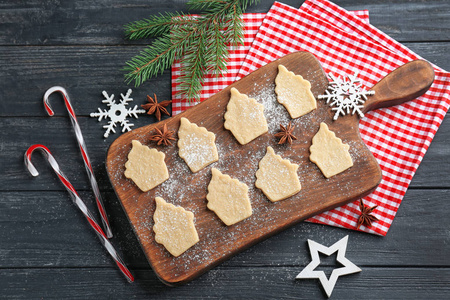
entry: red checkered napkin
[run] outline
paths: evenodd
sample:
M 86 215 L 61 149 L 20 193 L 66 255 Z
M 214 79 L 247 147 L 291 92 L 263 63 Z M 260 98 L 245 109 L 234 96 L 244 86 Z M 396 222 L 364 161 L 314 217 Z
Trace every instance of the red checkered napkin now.
M 205 82 L 200 97 L 200 101 L 203 101 L 234 82 L 237 75 L 259 29 L 266 14 L 260 13 L 256 13 L 252 14 L 243 14 L 243 21 L 245 25 L 244 32 L 244 45 L 234 48 L 229 48 L 230 53 L 227 68 L 227 72 L 221 77 L 217 77 L 213 75 L 209 75 L 205 78 Z M 176 115 L 190 107 L 195 105 L 194 103 L 190 104 L 185 100 L 184 101 L 179 93 L 179 84 L 176 79 L 180 76 L 180 65 L 178 61 L 172 65 L 172 115 Z M 352 13 L 360 18 L 365 22 L 369 23 L 369 15 L 367 10 L 350 12 Z
M 347 11 L 332 3 L 325 0 L 308 0 L 298 9 L 276 2 L 266 16 L 238 75 L 239 78 L 286 54 L 298 51 L 309 51 L 318 58 L 326 72 L 343 75 L 359 72 L 359 77 L 365 86 L 371 87 L 391 71 L 409 61 L 420 58 L 410 50 L 389 37 L 371 25 L 362 21 Z M 380 164 L 383 174 L 383 180 L 376 190 L 364 199 L 364 203 L 369 206 L 379 205 L 373 214 L 380 219 L 371 228 L 361 227 L 360 230 L 381 235 L 386 235 L 409 184 L 445 115 L 450 105 L 450 74 L 435 66 L 436 78 L 430 90 L 424 95 L 414 100 L 395 107 L 381 109 L 366 114 L 359 126 L 362 138 Z M 353 229 L 356 229 L 356 222 L 360 211 L 356 202 L 321 214 L 309 219 L 308 221 Z

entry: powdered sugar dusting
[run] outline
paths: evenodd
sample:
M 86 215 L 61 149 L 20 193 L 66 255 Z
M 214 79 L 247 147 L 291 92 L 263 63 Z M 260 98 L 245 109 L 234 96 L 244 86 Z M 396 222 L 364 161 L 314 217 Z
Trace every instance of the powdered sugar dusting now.
M 215 157 L 213 149 L 209 144 L 204 143 L 205 139 L 208 139 L 208 135 L 203 133 L 201 137 L 195 134 L 189 134 L 184 137 L 186 140 L 183 144 L 183 157 L 185 161 L 188 166 L 203 165 L 207 163 L 215 160 Z
M 280 123 L 284 124 L 289 122 L 291 119 L 287 111 L 277 100 L 275 92 L 275 83 L 271 83 L 266 85 L 260 89 L 255 89 L 256 93 L 250 96 L 256 99 L 260 103 L 264 104 L 264 112 L 268 124 L 269 132 L 272 134 L 278 131 Z M 255 87 L 259 86 L 255 82 Z
M 215 135 L 207 130 L 207 129 L 190 122 L 187 118 L 182 118 L 180 127 L 178 133 L 179 139 L 178 143 L 179 151 L 179 156 L 184 159 L 187 164 L 193 172 L 197 172 L 206 166 L 218 160 L 218 156 L 215 141 Z

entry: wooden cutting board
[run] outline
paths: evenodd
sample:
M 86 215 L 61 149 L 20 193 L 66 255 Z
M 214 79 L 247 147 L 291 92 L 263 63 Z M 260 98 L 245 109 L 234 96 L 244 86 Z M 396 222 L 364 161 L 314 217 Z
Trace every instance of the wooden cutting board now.
M 279 63 L 310 81 L 314 97 L 324 93 L 328 84 L 328 79 L 316 58 L 308 52 L 298 52 L 286 56 L 265 66 L 183 113 L 158 123 L 142 127 L 122 135 L 113 142 L 108 151 L 106 165 L 110 180 L 139 240 L 151 266 L 159 278 L 166 284 L 175 285 L 188 282 L 228 258 L 256 243 L 304 219 L 363 197 L 373 191 L 381 181 L 382 175 L 379 165 L 360 137 L 358 126 L 359 120 L 358 115 L 349 115 L 332 122 L 333 113 L 324 100 L 317 100 L 317 110 L 292 121 L 295 126 L 294 134 L 298 139 L 291 145 L 278 145 L 274 134 L 278 132 L 280 123 L 286 126 L 291 119 L 284 107 L 277 102 L 274 83 Z M 177 132 L 181 116 L 215 133 L 219 157 L 219 161 L 194 174 L 189 169 L 185 163 L 178 155 L 176 141 L 173 146 L 158 146 L 149 140 L 155 129 L 167 124 L 168 129 Z M 153 215 L 155 208 L 155 196 L 160 196 L 168 202 L 181 206 L 195 214 L 195 226 L 201 241 L 175 259 L 162 245 L 155 242 Z M 416 98 L 427 90 L 433 81 L 434 75 L 432 67 L 424 61 L 414 61 L 393 72 L 373 88 L 376 92 L 366 103 L 364 112 L 377 108 L 393 105 Z M 228 227 L 207 207 L 207 187 L 211 178 L 211 167 L 215 167 L 224 173 L 249 185 L 249 194 L 254 214 L 247 219 Z M 298 173 L 303 189 L 293 197 L 274 203 L 270 202 L 261 191 L 254 186 L 259 161 L 264 156 L 268 145 L 273 147 L 276 153 L 300 166 Z M 270 132 L 245 145 L 240 145 L 229 131 L 224 129 L 224 115 L 232 86 L 263 104 Z M 132 141 L 136 139 L 144 144 L 164 152 L 170 177 L 166 182 L 147 192 L 141 192 L 132 181 L 124 177 L 125 165 Z M 321 122 L 325 122 L 345 144 L 349 144 L 354 166 L 340 174 L 326 179 L 316 165 L 309 160 L 309 148 Z

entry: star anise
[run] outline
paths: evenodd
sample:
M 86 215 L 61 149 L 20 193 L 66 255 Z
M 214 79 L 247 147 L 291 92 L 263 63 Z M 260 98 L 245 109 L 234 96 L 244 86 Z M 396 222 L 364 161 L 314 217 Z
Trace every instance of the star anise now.
M 155 127 L 156 133 L 155 132 L 150 138 L 151 141 L 156 141 L 158 146 L 159 145 L 164 144 L 165 146 L 172 145 L 171 140 L 175 140 L 174 136 L 173 138 L 174 131 L 169 131 L 166 124 L 164 124 L 164 126 L 161 130 Z
M 293 140 L 297 140 L 297 139 L 292 133 L 294 129 L 295 126 L 292 126 L 291 122 L 290 121 L 286 128 L 284 126 L 280 124 L 280 129 L 281 131 L 274 136 L 280 138 L 278 144 L 282 144 L 287 142 L 290 144 L 292 144 Z
M 161 119 L 161 113 L 163 113 L 170 116 L 170 115 L 166 108 L 165 107 L 169 105 L 172 101 L 170 100 L 166 100 L 159 103 L 158 104 L 157 98 L 155 93 L 154 95 L 154 99 L 148 95 L 147 96 L 147 100 L 149 103 L 141 105 L 141 107 L 149 111 L 146 113 L 150 115 L 153 113 L 159 122 Z
M 360 200 L 359 207 L 360 207 L 361 213 L 357 221 L 357 228 L 358 230 L 361 225 L 364 225 L 366 227 L 372 227 L 372 222 L 374 222 L 378 221 L 378 218 L 370 214 L 377 208 L 377 205 L 374 206 L 370 208 L 369 207 L 364 205 L 364 204 L 361 198 Z

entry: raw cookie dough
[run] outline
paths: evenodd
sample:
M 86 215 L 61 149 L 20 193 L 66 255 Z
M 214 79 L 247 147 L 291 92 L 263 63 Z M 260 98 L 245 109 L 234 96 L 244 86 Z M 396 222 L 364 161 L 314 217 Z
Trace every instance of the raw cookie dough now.
M 179 148 L 179 156 L 184 159 L 184 160 L 193 173 L 197 172 L 212 163 L 218 161 L 218 154 L 215 142 L 215 134 L 206 130 L 206 128 L 197 126 L 196 124 L 192 123 L 187 119 L 183 117 L 180 121 L 180 126 L 178 132 L 179 139 L 177 144 Z
M 280 201 L 296 194 L 301 190 L 301 185 L 298 177 L 297 172 L 299 166 L 290 162 L 289 160 L 285 159 L 278 155 L 276 155 L 272 147 L 268 146 L 266 155 L 261 160 L 259 163 L 259 168 L 256 173 L 257 180 L 255 184 L 257 188 L 261 189 L 266 196 L 273 202 Z
M 237 141 L 242 145 L 246 144 L 264 133 L 268 132 L 268 128 L 266 119 L 264 115 L 264 106 L 256 101 L 255 99 L 251 98 L 244 94 L 242 94 L 235 88 L 231 88 L 231 96 L 227 106 L 227 111 L 224 116 L 225 120 L 224 127 L 232 132 Z
M 310 148 L 310 160 L 318 166 L 326 178 L 336 175 L 353 166 L 353 162 L 348 150 L 350 149 L 349 145 L 343 143 L 341 139 L 336 137 L 335 133 L 329 130 L 327 125 L 324 123 L 320 123 L 320 128 L 312 140 L 312 144 Z
M 156 209 L 153 218 L 155 223 L 153 227 L 155 234 L 155 241 L 163 245 L 173 256 L 177 257 L 183 253 L 199 241 L 199 238 L 194 223 L 194 215 L 192 212 L 188 211 L 181 207 L 165 202 L 165 200 L 159 197 L 156 197 Z
M 306 114 L 317 108 L 316 100 L 311 91 L 311 84 L 300 75 L 296 75 L 292 72 L 288 71 L 283 65 L 278 65 L 278 74 L 275 80 L 276 86 L 275 90 L 278 102 L 285 106 L 292 118 L 297 118 Z
M 126 169 L 124 173 L 125 177 L 130 179 L 144 192 L 148 191 L 162 183 L 170 177 L 164 160 L 165 158 L 165 154 L 156 150 L 143 145 L 138 140 L 132 140 L 132 148 L 128 155 L 128 160 L 125 164 Z
M 223 174 L 216 168 L 212 168 L 212 178 L 208 186 L 208 193 L 206 197 L 208 201 L 207 207 L 216 213 L 219 218 L 228 226 L 232 225 L 245 219 L 252 215 L 252 209 L 248 194 L 248 188 L 246 184 L 240 182 L 236 179 L 231 178 L 229 175 Z

